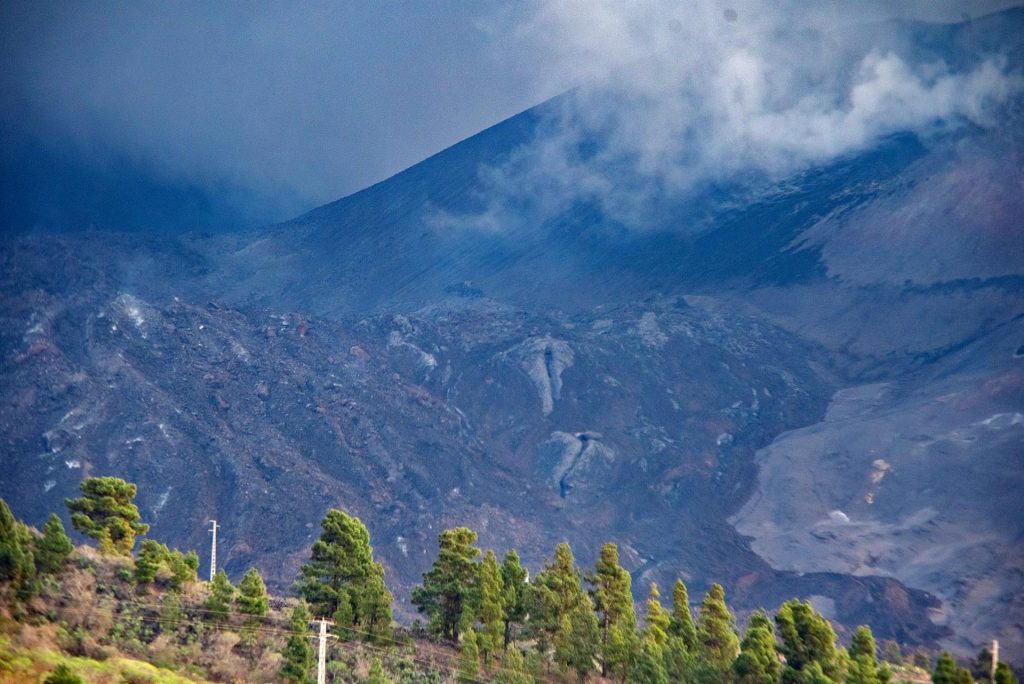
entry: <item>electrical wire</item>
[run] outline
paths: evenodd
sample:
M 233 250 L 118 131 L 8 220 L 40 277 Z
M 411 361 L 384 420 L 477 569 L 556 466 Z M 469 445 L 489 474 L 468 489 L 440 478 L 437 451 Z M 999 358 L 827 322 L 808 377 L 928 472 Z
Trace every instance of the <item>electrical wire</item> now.
M 235 631 L 238 627 L 225 621 L 199 618 L 191 613 L 202 613 L 212 615 L 221 615 L 220 611 L 214 611 L 206 608 L 181 605 L 182 616 L 177 618 L 162 615 L 152 616 L 139 615 L 134 617 L 143 622 L 164 627 L 175 626 L 185 623 L 202 625 L 218 632 Z M 240 630 L 271 636 L 295 637 L 298 633 L 288 627 L 280 627 L 285 621 L 267 616 L 250 616 L 236 611 L 235 615 L 244 616 L 251 623 L 241 625 Z M 400 654 L 405 658 L 425 667 L 443 670 L 447 673 L 458 675 L 464 680 L 484 683 L 491 680 L 459 674 L 460 668 L 451 662 L 458 659 L 455 655 L 445 656 L 435 659 L 413 654 Z M 166 608 L 166 604 L 149 602 L 128 598 L 119 598 L 111 594 L 106 595 L 116 604 L 127 605 L 160 613 Z M 374 634 L 353 628 L 345 627 L 346 632 L 379 640 L 388 641 L 399 647 L 409 646 L 409 642 L 392 637 Z M 368 651 L 384 655 L 395 655 L 392 649 L 363 641 L 358 643 L 358 648 L 350 649 L 356 651 Z M 499 664 L 490 674 L 501 672 L 512 672 Z M 545 682 L 557 681 L 543 674 L 540 679 Z M 70 599 L 74 598 L 65 592 L 58 597 Z M 307 634 L 308 638 L 315 640 L 319 638 L 317 634 Z M 337 640 L 340 648 L 341 642 L 335 634 L 330 637 Z M 435 650 L 434 656 L 441 655 Z

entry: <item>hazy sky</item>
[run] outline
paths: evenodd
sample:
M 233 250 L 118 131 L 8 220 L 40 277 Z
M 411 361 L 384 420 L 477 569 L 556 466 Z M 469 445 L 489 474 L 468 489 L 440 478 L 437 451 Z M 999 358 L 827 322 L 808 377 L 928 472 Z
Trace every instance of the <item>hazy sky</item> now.
M 1020 3 L 1006 0 L 960 2 L 854 3 L 820 3 L 806 11 L 806 4 L 571 2 L 307 2 L 7 2 L 0 3 L 0 80 L 3 130 L 34 138 L 55 149 L 71 150 L 97 165 L 126 159 L 162 178 L 208 188 L 233 187 L 271 199 L 274 206 L 309 207 L 335 199 L 388 176 L 484 128 L 580 82 L 604 78 L 622 62 L 650 56 L 633 43 L 649 35 L 636 21 L 677 29 L 703 16 L 702 28 L 757 31 L 811 14 L 841 30 L 851 22 L 902 16 L 947 21 Z

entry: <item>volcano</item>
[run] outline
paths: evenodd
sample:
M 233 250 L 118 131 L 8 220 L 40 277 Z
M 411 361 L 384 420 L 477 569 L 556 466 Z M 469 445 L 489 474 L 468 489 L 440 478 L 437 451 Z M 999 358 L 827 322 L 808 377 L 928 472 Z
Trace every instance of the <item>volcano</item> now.
M 205 551 L 207 519 L 221 521 L 222 563 L 234 577 L 256 564 L 278 589 L 290 585 L 328 507 L 341 507 L 366 521 L 404 617 L 412 618 L 408 593 L 433 560 L 437 533 L 461 524 L 477 530 L 484 548 L 516 548 L 533 570 L 565 539 L 588 566 L 604 541 L 616 541 L 636 587 L 682 577 L 696 594 L 717 580 L 740 611 L 801 596 L 843 626 L 870 623 L 877 636 L 971 652 L 994 637 L 1013 658 L 1024 657 L 1024 227 L 1024 170 L 1019 105 L 1010 106 L 997 125 L 893 133 L 849 154 L 774 177 L 729 179 L 652 200 L 652 219 L 638 229 L 584 197 L 543 210 L 502 188 L 502 207 L 522 210 L 514 229 L 488 226 L 501 174 L 547 136 L 572 93 L 504 121 L 370 188 L 281 224 L 220 234 L 69 226 L 63 231 L 9 234 L 0 249 L 1 494 L 20 517 L 39 525 L 87 475 L 116 475 L 138 483 L 140 508 L 156 539 Z M 1024 31 L 1024 13 L 1012 10 L 969 25 L 917 29 L 931 44 L 954 45 L 964 32 L 996 44 Z

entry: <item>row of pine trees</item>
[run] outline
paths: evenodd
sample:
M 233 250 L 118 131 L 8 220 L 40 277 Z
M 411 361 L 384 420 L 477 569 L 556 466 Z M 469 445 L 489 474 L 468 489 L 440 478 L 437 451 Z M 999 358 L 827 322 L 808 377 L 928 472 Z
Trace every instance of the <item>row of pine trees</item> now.
M 427 621 L 413 627 L 460 649 L 460 679 L 524 684 L 553 675 L 575 677 L 580 682 L 597 673 L 614 681 L 653 684 L 673 682 L 756 684 L 887 684 L 893 677 L 888 665 L 878 661 L 876 643 L 868 626 L 858 627 L 848 649 L 838 645 L 832 625 L 807 602 L 788 600 L 771 616 L 760 610 L 751 616 L 741 638 L 720 584 L 713 584 L 692 614 L 686 585 L 678 578 L 672 589 L 670 608 L 664 607 L 658 586 L 651 582 L 641 616 L 637 615 L 629 573 L 620 564 L 616 544 L 604 544 L 591 571 L 580 570 L 568 543 L 561 543 L 536 577 L 530 578 L 514 548 L 501 557 L 476 547 L 477 533 L 462 526 L 439 534 L 437 558 L 412 593 L 412 602 Z M 291 613 L 280 675 L 288 682 L 307 682 L 314 662 L 307 631 L 312 615 L 332 617 L 339 637 L 385 644 L 393 638 L 392 596 L 385 583 L 383 566 L 374 559 L 368 530 L 358 518 L 332 508 L 321 522 L 322 531 L 293 588 L 301 600 Z M 39 533 L 18 522 L 0 499 L 0 579 L 15 600 L 25 600 L 37 593 L 41 579 L 58 573 L 73 548 L 59 517 L 53 513 Z M 132 557 L 137 537 L 149 531 L 133 502 L 136 486 L 111 476 L 83 480 L 80 497 L 66 500 L 74 529 L 96 540 L 101 553 Z M 251 567 L 235 588 L 222 569 L 212 578 L 204 608 L 211 621 L 227 621 L 232 614 L 242 617 L 242 642 L 253 641 L 270 600 L 260 573 Z M 134 558 L 133 579 L 139 587 L 152 583 L 161 571 L 172 592 L 197 579 L 198 557 L 145 538 Z M 972 674 L 943 652 L 931 677 L 936 684 L 971 684 Z M 995 684 L 1016 684 L 1012 671 L 1000 662 Z M 387 681 L 377 666 L 376 681 Z

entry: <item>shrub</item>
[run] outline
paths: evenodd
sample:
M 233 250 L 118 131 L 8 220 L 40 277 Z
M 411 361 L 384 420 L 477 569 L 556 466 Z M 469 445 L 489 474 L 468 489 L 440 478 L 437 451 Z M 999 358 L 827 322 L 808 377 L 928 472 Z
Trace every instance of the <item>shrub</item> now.
M 44 684 L 83 684 L 82 678 L 77 675 L 65 664 L 60 664 L 54 670 L 44 681 Z

